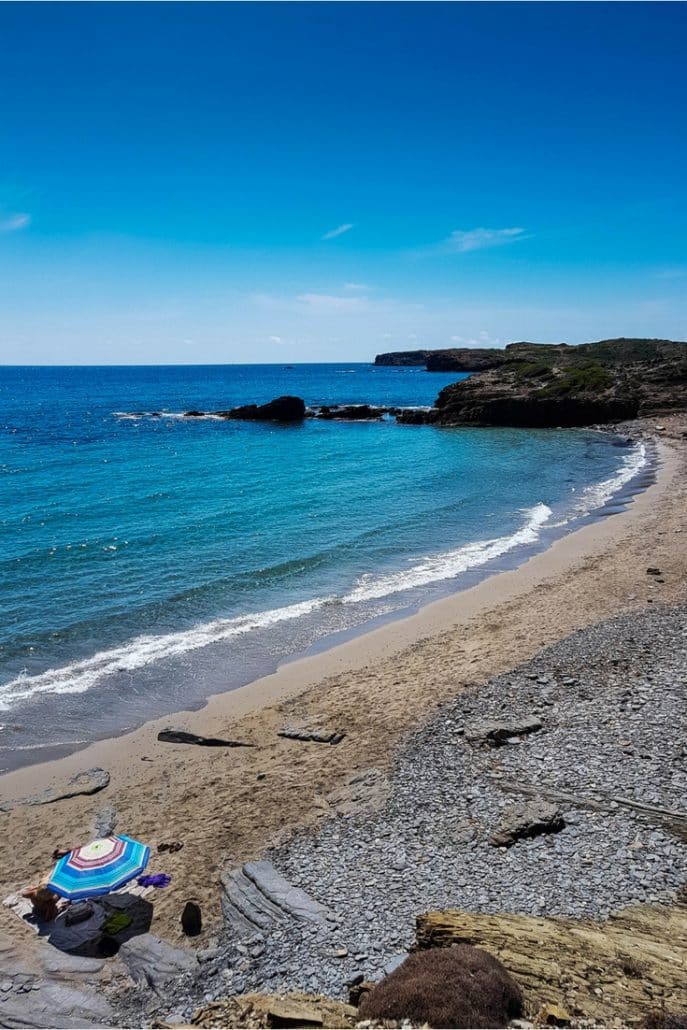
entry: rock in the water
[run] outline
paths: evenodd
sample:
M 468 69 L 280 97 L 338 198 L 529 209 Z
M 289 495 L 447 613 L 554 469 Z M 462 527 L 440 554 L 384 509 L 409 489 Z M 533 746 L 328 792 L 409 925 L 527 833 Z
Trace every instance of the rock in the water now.
M 211 747 L 251 747 L 256 746 L 251 743 L 236 741 L 225 739 L 200 736 L 187 731 L 170 729 L 166 729 L 159 732 L 157 738 L 161 742 L 165 742 L 183 744 L 190 744 Z
M 465 727 L 464 736 L 470 743 L 477 744 L 485 743 L 494 747 L 502 745 L 512 738 L 525 736 L 541 729 L 542 725 L 541 720 L 534 718 L 522 718 L 503 722 L 480 722 Z
M 510 846 L 520 839 L 533 837 L 538 835 L 557 832 L 564 828 L 565 822 L 559 809 L 553 804 L 539 799 L 528 802 L 519 803 L 506 810 L 501 819 L 498 826 L 490 838 L 490 843 L 496 846 Z
M 96 767 L 81 772 L 67 779 L 62 784 L 54 784 L 37 794 L 0 803 L 0 811 L 9 811 L 16 807 L 25 805 L 30 806 L 48 804 L 82 795 L 92 795 L 106 788 L 110 781 L 110 775 L 106 770 Z
M 241 406 L 225 411 L 219 411 L 215 414 L 227 419 L 236 420 L 289 422 L 299 421 L 305 419 L 306 411 L 304 400 L 296 396 L 283 395 L 263 405 L 250 404 Z
M 377 420 L 387 413 L 389 409 L 385 407 L 378 407 L 367 404 L 358 404 L 356 405 L 326 405 L 322 407 L 317 411 L 316 418 L 326 420 L 351 420 L 356 421 L 365 420 Z
M 202 915 L 200 906 L 194 901 L 189 900 L 186 903 L 182 912 L 181 919 L 182 928 L 185 935 L 190 937 L 197 936 L 202 932 Z

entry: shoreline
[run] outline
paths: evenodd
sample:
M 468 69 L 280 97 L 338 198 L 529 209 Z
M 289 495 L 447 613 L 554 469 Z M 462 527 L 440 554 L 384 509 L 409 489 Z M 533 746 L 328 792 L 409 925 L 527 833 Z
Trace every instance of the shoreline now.
M 581 529 L 623 512 L 654 483 L 662 460 L 656 440 L 624 432 L 613 426 L 591 427 L 598 434 L 616 442 L 615 446 L 645 444 L 646 449 L 640 469 L 631 470 L 631 478 L 622 482 L 623 464 L 619 466 L 614 477 L 622 479 L 593 508 L 572 513 L 561 521 L 550 521 L 553 511 L 539 528 L 533 541 L 522 541 L 447 578 L 425 584 L 430 599 L 411 597 L 405 603 L 378 614 L 372 614 L 339 629 L 328 630 L 297 651 L 271 657 L 252 670 L 252 678 L 232 677 L 223 685 L 214 682 L 189 698 L 186 707 L 164 709 L 158 700 L 149 704 L 148 711 L 139 711 L 136 721 L 102 728 L 93 739 L 26 744 L 17 749 L 30 757 L 0 769 L 0 804 L 4 799 L 2 785 L 5 777 L 35 766 L 46 766 L 86 751 L 97 744 L 129 737 L 150 724 L 202 711 L 212 699 L 261 683 L 288 665 L 335 649 L 344 644 L 417 615 L 437 602 L 456 597 L 505 572 L 516 570 L 536 555 L 546 552 L 558 541 Z M 22 712 L 6 711 L 6 719 L 22 721 Z M 589 484 L 589 488 L 604 486 L 613 483 L 613 479 Z M 542 504 L 538 502 L 522 513 L 531 515 Z M 5 755 L 12 753 L 11 749 L 3 747 Z M 410 586 L 407 591 L 418 590 Z
M 203 903 L 209 930 L 218 914 L 216 880 L 226 860 L 233 863 L 254 855 L 289 827 L 311 823 L 327 813 L 326 794 L 357 769 L 389 765 L 396 743 L 443 700 L 460 692 L 461 688 L 524 661 L 548 643 L 608 615 L 645 606 L 649 590 L 670 601 L 682 588 L 682 575 L 671 575 L 660 589 L 646 581 L 646 566 L 653 563 L 669 518 L 679 521 L 682 511 L 684 451 L 658 443 L 662 460 L 654 483 L 635 497 L 623 511 L 569 533 L 513 570 L 489 576 L 473 587 L 433 602 L 413 614 L 360 635 L 326 651 L 283 663 L 277 672 L 228 693 L 213 695 L 201 709 L 155 720 L 125 736 L 97 742 L 66 757 L 9 772 L 0 778 L 3 797 L 14 798 L 35 792 L 49 782 L 97 765 L 110 771 L 111 784 L 99 794 L 33 807 L 18 807 L 7 814 L 5 839 L 27 846 L 4 855 L 2 881 L 5 894 L 47 868 L 53 846 L 92 835 L 93 816 L 106 804 L 117 807 L 118 831 L 140 836 L 150 843 L 179 838 L 186 846 L 174 856 L 164 856 L 164 869 L 172 873 L 175 885 L 156 902 L 154 931 L 179 939 L 178 914 L 185 898 L 196 897 Z M 230 736 L 260 745 L 249 750 L 206 749 L 157 743 L 155 734 L 167 724 L 205 735 Z M 342 743 L 334 747 L 283 740 L 275 734 L 284 721 L 316 722 L 347 733 Z

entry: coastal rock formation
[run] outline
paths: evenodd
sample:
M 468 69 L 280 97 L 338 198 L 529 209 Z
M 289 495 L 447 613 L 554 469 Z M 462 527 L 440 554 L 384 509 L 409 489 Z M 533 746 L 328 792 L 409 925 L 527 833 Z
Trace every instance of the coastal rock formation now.
M 505 348 L 506 359 L 500 366 L 446 387 L 437 397 L 435 422 L 442 425 L 491 425 L 533 427 L 580 426 L 662 414 L 687 408 L 687 343 L 659 340 L 617 339 L 576 346 L 517 344 Z
M 591 1020 L 594 1025 L 652 1025 L 646 1021 L 652 1010 L 663 1010 L 664 1015 L 687 1011 L 687 906 L 637 906 L 625 909 L 604 923 L 591 920 L 534 917 L 509 914 L 489 915 L 458 911 L 431 912 L 417 917 L 417 944 L 421 948 L 449 947 L 462 943 L 476 944 L 498 958 L 523 990 L 527 1017 L 534 1020 L 549 1006 L 559 1006 L 578 1019 Z M 657 1025 L 685 1025 L 666 1022 Z
M 18 806 L 26 805 L 31 806 L 49 804 L 62 800 L 70 799 L 82 795 L 92 795 L 99 792 L 108 786 L 110 779 L 110 774 L 104 769 L 97 767 L 80 772 L 60 783 L 55 783 L 38 793 L 0 803 L 0 812 L 7 812 Z
M 424 366 L 428 358 L 433 352 L 430 350 L 415 350 L 411 351 L 392 352 L 380 354 L 375 357 L 374 364 L 377 366 L 400 366 L 404 367 L 417 366 Z
M 328 998 L 296 992 L 284 995 L 268 995 L 257 993 L 236 996 L 213 1002 L 198 1010 L 193 1016 L 192 1023 L 194 1027 L 216 1028 L 297 1027 L 327 1027 L 354 1028 L 357 1018 L 356 1007 Z
M 374 362 L 375 366 L 423 366 L 429 371 L 456 372 L 475 372 L 497 367 L 507 360 L 502 349 L 482 348 L 452 348 L 439 350 L 420 350 L 384 353 L 376 356 Z
M 327 908 L 293 885 L 267 861 L 247 862 L 241 867 L 230 869 L 220 876 L 223 889 L 222 906 L 225 922 L 238 935 L 268 933 L 277 924 L 293 921 L 315 924 L 323 924 L 329 914 Z
M 372 406 L 368 404 L 340 405 L 324 405 L 314 411 L 314 417 L 325 420 L 378 420 L 390 410 L 386 407 Z
M 284 395 L 262 405 L 250 404 L 223 411 L 214 412 L 216 415 L 226 419 L 235 420 L 293 422 L 304 419 L 306 413 L 304 399 L 294 396 Z M 194 415 L 199 413 L 193 412 Z

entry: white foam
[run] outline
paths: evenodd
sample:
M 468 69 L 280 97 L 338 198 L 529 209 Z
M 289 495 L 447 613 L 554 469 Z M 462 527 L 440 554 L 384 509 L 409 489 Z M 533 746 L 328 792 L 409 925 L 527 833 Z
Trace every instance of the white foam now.
M 558 525 L 564 525 L 575 519 L 582 517 L 605 505 L 629 483 L 648 463 L 647 447 L 642 443 L 637 443 L 625 456 L 617 472 L 612 476 L 605 480 L 592 484 L 585 488 L 569 513 Z
M 0 687 L 0 710 L 6 710 L 18 701 L 25 700 L 39 694 L 78 694 L 89 690 L 107 676 L 121 672 L 132 672 L 164 659 L 175 656 L 285 621 L 306 615 L 325 605 L 329 598 L 317 598 L 279 608 L 232 618 L 220 619 L 198 625 L 188 630 L 167 634 L 139 636 L 118 647 L 98 652 L 91 657 L 34 675 L 22 674 Z
M 473 568 L 478 567 L 522 545 L 535 543 L 542 527 L 550 517 L 553 511 L 546 505 L 541 503 L 525 511 L 526 519 L 521 528 L 511 535 L 471 543 L 454 550 L 423 558 L 406 570 L 379 577 L 370 574 L 362 576 L 353 590 L 342 599 L 346 603 L 354 603 L 379 598 L 413 588 L 452 578 Z
M 385 576 L 364 575 L 349 593 L 339 597 L 320 597 L 278 608 L 231 618 L 217 619 L 174 633 L 139 636 L 117 647 L 98 652 L 90 657 L 34 675 L 23 673 L 0 687 L 0 710 L 7 710 L 18 702 L 43 694 L 79 694 L 91 689 L 107 677 L 122 672 L 134 672 L 151 664 L 283 622 L 299 618 L 331 604 L 353 604 L 381 598 L 416 587 L 451 578 L 470 569 L 480 566 L 520 546 L 535 543 L 542 528 L 550 518 L 551 509 L 541 503 L 526 511 L 524 524 L 512 535 L 469 543 L 455 550 L 421 558 L 405 570 Z

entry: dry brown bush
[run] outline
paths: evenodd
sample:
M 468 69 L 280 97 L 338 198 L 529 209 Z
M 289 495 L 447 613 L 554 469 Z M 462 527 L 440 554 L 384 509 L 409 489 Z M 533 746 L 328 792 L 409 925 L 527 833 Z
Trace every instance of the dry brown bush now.
M 361 1002 L 358 1017 L 362 1020 L 409 1020 L 415 1026 L 427 1025 L 439 1028 L 502 1028 L 522 1012 L 522 994 L 504 966 L 490 954 L 471 945 L 461 944 L 449 948 L 432 949 L 414 954 L 375 987 Z

